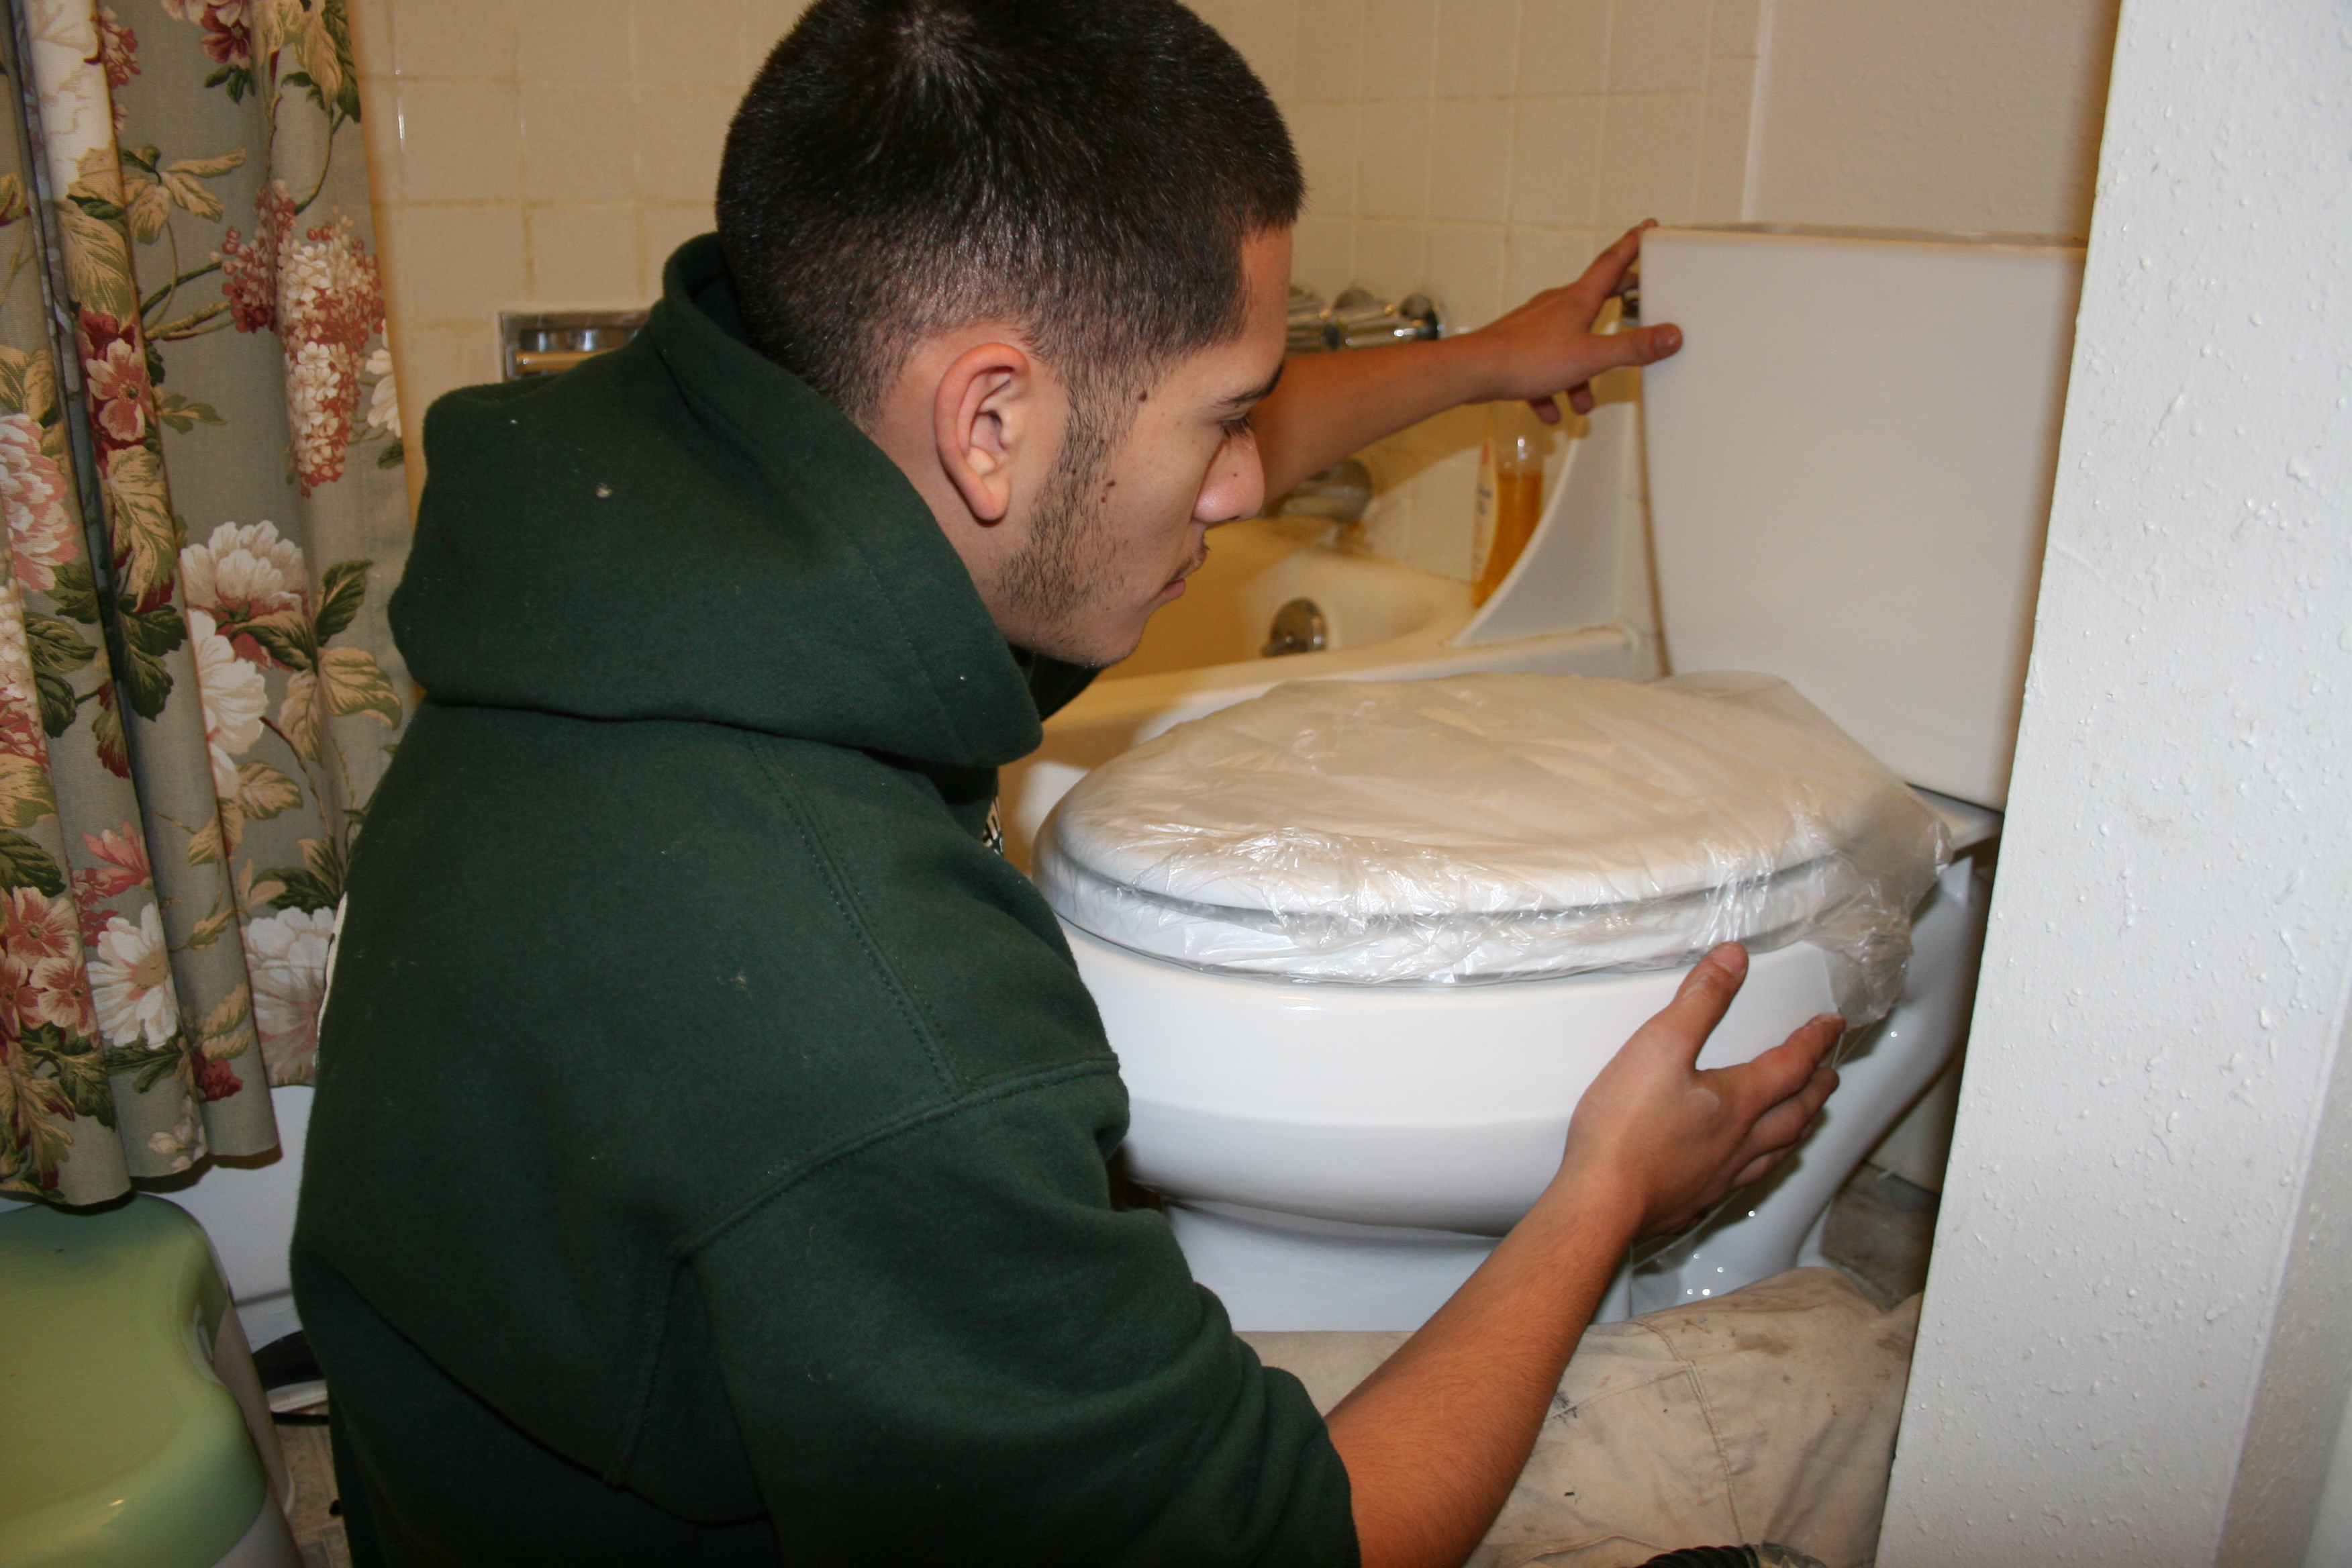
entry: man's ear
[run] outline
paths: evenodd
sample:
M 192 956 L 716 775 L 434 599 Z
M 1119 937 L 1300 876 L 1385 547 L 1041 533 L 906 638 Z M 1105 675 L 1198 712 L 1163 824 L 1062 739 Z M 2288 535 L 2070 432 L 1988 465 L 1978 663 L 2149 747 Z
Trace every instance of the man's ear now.
M 1037 370 L 1029 355 L 1017 346 L 1000 342 L 982 344 L 963 353 L 944 371 L 934 395 L 933 413 L 938 460 L 973 518 L 985 526 L 1001 522 L 1011 509 L 1016 462 L 1024 448 L 1040 438 Z

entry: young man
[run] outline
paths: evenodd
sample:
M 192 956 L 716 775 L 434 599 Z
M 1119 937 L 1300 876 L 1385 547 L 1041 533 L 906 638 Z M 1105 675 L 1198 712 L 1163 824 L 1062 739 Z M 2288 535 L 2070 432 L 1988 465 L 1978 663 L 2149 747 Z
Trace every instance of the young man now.
M 1674 352 L 1672 328 L 1600 338 L 1590 328 L 1639 247 L 1629 234 L 1575 284 L 1462 340 L 1283 364 L 1285 290 L 1300 178 L 1278 116 L 1237 55 L 1171 0 L 820 0 L 754 83 L 728 143 L 717 237 L 687 245 L 640 339 L 559 379 L 456 393 L 427 418 L 431 481 L 394 622 L 427 699 L 379 794 L 352 872 L 295 1250 L 300 1308 L 332 1385 L 344 1509 L 360 1563 L 1459 1564 L 1507 1494 L 1602 1287 L 1636 1234 L 1682 1226 L 1794 1143 L 1833 1085 L 1823 1019 L 1745 1068 L 1696 1073 L 1695 1055 L 1740 983 L 1738 949 L 1711 956 L 1587 1094 L 1551 1189 L 1447 1308 L 1324 1421 L 1294 1377 L 1263 1367 L 1187 1272 L 1160 1217 L 1113 1207 L 1105 1164 L 1126 1125 L 1117 1065 L 1046 907 L 984 841 L 996 768 L 1036 745 L 1041 715 L 1126 652 L 1203 556 L 1205 531 L 1367 441 L 1458 401 L 1584 394 L 1593 374 Z

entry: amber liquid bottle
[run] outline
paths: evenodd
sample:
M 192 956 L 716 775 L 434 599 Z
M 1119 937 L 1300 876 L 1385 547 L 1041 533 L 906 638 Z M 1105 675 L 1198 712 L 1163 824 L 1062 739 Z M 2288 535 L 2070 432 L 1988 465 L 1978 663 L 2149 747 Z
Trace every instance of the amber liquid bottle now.
M 1482 456 L 1474 535 L 1473 604 L 1483 605 L 1511 571 L 1531 537 L 1542 514 L 1544 457 L 1552 434 L 1525 404 L 1497 405 L 1489 411 L 1486 441 Z

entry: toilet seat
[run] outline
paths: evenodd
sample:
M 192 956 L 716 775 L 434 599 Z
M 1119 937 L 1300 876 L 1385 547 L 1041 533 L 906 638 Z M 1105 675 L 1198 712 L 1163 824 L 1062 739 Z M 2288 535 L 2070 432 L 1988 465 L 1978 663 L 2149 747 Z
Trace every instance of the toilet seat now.
M 1328 984 L 1480 984 L 1681 964 L 1725 940 L 1765 949 L 1808 938 L 1847 958 L 1869 1016 L 1898 988 L 1908 910 L 1948 857 L 1940 822 L 1907 788 L 1783 683 L 1762 676 L 1709 676 L 1652 683 L 1564 676 L 1486 674 L 1410 683 L 1298 682 L 1174 730 L 1089 774 L 1059 805 L 1039 841 L 1038 883 L 1068 923 L 1130 951 L 1203 969 Z
M 1726 900 L 1719 887 L 1700 888 L 1678 896 L 1620 903 L 1482 912 L 1340 914 L 1324 919 L 1174 898 L 1115 880 L 1073 862 L 1057 869 L 1051 896 L 1057 912 L 1070 923 L 1128 950 L 1205 969 L 1245 972 L 1296 981 L 1348 984 L 1492 984 L 1617 969 L 1679 967 L 1722 941 L 1770 951 L 1801 936 L 1822 904 L 1833 868 L 1826 856 L 1740 886 L 1741 897 Z M 1298 940 L 1311 920 L 1318 939 L 1309 945 Z

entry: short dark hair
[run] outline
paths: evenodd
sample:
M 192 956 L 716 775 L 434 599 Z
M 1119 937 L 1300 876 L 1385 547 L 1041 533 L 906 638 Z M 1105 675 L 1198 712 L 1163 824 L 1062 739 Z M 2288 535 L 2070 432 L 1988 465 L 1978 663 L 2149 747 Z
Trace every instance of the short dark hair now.
M 1237 332 L 1246 310 L 1241 247 L 1250 235 L 1295 223 L 1304 188 L 1283 120 L 1248 65 L 1214 30 L 1175 0 L 818 0 L 769 57 L 730 127 L 717 196 L 719 235 L 753 344 L 858 420 L 870 415 L 922 338 L 974 321 L 1002 319 L 1018 326 L 1083 404 L 1148 387 L 1174 361 Z

